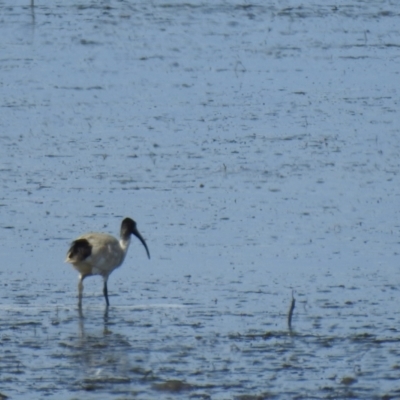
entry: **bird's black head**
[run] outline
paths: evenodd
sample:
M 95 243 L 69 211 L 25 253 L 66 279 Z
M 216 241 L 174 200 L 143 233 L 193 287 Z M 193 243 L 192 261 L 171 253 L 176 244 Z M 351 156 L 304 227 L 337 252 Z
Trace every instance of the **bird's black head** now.
M 121 237 L 125 238 L 129 238 L 129 237 L 133 232 L 136 228 L 136 222 L 130 218 L 126 218 L 122 221 L 121 228 Z
M 128 240 L 131 234 L 135 235 L 141 242 L 145 248 L 149 259 L 150 259 L 150 254 L 147 245 L 145 241 L 137 229 L 136 222 L 130 218 L 126 218 L 122 221 L 121 228 L 121 238 Z

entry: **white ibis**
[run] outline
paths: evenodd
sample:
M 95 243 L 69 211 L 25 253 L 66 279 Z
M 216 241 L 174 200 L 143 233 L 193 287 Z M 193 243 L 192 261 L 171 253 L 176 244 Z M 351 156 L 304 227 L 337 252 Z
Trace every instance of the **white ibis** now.
M 93 275 L 101 275 L 104 280 L 103 292 L 107 306 L 109 306 L 107 283 L 108 278 L 111 273 L 123 263 L 125 257 L 130 244 L 131 234 L 135 235 L 141 242 L 145 248 L 149 259 L 150 255 L 146 242 L 140 234 L 136 226 L 136 222 L 129 218 L 126 218 L 122 221 L 120 233 L 120 241 L 108 234 L 102 233 L 88 233 L 81 236 L 73 241 L 67 255 L 65 262 L 72 264 L 75 269 L 80 273 L 78 286 L 79 302 L 79 308 L 82 304 L 83 280 L 87 277 Z

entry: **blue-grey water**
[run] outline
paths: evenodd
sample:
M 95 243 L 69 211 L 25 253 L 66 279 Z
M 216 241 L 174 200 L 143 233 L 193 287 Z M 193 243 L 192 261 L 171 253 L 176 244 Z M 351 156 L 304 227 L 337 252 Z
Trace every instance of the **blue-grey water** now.
M 168 1 L 162 0 L 55 1 L 0 0 L 0 322 L 0 395 L 19 400 L 29 398 L 66 399 L 277 399 L 400 398 L 400 212 L 400 94 L 400 4 L 390 0 L 324 2 L 211 0 Z M 94 230 L 117 234 L 123 216 L 134 218 L 151 251 L 150 262 L 140 242 L 133 240 L 124 264 L 109 277 L 110 308 L 106 312 L 100 277 L 86 279 L 82 313 L 77 308 L 77 273 L 64 260 L 70 241 L 82 233 Z M 293 294 L 296 301 L 290 332 L 287 319 Z

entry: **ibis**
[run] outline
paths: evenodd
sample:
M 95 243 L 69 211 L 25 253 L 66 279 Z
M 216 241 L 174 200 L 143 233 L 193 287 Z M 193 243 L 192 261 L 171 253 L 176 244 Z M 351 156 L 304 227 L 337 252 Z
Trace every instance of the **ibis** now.
M 93 232 L 87 233 L 79 237 L 72 242 L 66 258 L 65 262 L 72 264 L 79 273 L 78 291 L 79 307 L 82 305 L 83 285 L 83 281 L 86 277 L 94 275 L 101 275 L 104 281 L 103 292 L 107 307 L 109 306 L 107 282 L 111 273 L 122 264 L 129 248 L 132 233 L 138 238 L 145 248 L 148 257 L 150 260 L 150 254 L 147 245 L 145 241 L 137 229 L 136 222 L 130 218 L 124 218 L 121 224 L 120 235 L 120 240 L 108 234 Z

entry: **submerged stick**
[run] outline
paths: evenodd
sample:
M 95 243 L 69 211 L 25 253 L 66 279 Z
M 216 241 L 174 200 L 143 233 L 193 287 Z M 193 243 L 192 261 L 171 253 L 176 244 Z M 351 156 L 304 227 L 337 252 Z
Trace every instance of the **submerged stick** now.
M 294 292 L 292 289 L 292 299 L 291 304 L 288 315 L 288 327 L 291 332 L 292 330 L 292 325 L 291 325 L 293 313 L 295 307 L 295 303 Z

